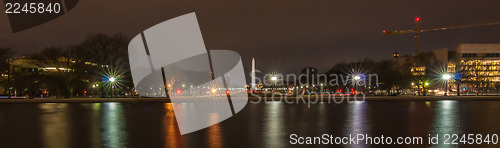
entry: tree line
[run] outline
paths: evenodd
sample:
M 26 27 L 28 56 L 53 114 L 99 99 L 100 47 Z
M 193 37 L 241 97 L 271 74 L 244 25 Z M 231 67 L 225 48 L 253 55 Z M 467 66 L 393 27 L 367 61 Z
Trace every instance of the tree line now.
M 47 47 L 35 53 L 25 55 L 21 57 L 14 58 L 14 52 L 12 48 L 1 48 L 0 57 L 5 60 L 0 61 L 1 72 L 9 75 L 7 77 L 3 76 L 0 80 L 2 83 L 2 94 L 8 94 L 9 86 L 19 94 L 30 96 L 30 97 L 43 95 L 47 93 L 58 98 L 68 98 L 76 96 L 91 95 L 105 97 L 113 97 L 123 95 L 121 92 L 129 92 L 133 89 L 128 58 L 128 43 L 131 39 L 121 34 L 110 35 L 104 34 L 90 34 L 79 44 L 66 47 Z M 114 85 L 109 87 L 105 86 L 106 82 L 110 76 L 116 77 L 120 79 L 119 85 Z M 13 60 L 17 61 L 34 68 L 17 67 Z

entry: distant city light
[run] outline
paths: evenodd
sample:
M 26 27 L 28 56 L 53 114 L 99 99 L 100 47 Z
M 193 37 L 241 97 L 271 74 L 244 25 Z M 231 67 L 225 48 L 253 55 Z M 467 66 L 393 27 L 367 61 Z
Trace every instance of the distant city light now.
M 112 77 L 110 77 L 109 80 L 111 82 L 115 82 L 116 80 L 116 78 Z
M 274 76 L 270 78 L 272 79 L 270 80 L 276 81 L 278 79 L 276 78 L 278 77 Z

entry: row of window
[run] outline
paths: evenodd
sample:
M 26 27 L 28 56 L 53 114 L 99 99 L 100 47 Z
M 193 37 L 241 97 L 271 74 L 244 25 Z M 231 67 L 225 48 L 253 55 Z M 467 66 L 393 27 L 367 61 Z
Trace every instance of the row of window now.
M 462 57 L 500 57 L 500 53 L 464 53 L 463 52 Z

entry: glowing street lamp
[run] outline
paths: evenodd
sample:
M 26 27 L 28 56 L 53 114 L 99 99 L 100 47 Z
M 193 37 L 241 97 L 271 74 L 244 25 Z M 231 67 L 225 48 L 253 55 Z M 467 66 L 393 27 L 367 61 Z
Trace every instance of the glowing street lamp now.
M 354 77 L 354 81 L 355 79 L 356 81 L 361 79 L 361 77 L 357 75 Z
M 444 96 L 447 96 L 448 88 L 448 81 L 451 77 L 451 75 L 449 74 L 445 74 L 441 77 L 445 80 L 445 91 Z
M 449 80 L 451 77 L 451 75 L 449 74 L 445 74 L 442 76 L 444 80 Z
M 276 78 L 278 77 L 275 76 L 271 77 L 272 82 L 273 81 L 276 81 L 278 79 Z
M 111 87 L 112 91 L 111 89 L 112 93 L 112 97 L 114 97 L 115 93 L 115 89 L 114 86 L 116 79 L 115 77 L 110 77 L 109 80 L 112 84 L 111 83 Z

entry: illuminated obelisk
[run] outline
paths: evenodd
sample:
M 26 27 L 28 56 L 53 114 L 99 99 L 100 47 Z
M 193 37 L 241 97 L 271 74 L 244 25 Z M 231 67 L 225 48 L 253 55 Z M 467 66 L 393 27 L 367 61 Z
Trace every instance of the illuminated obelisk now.
M 255 80 L 255 60 L 256 59 L 252 58 L 252 64 L 251 79 L 251 90 L 255 90 L 255 85 L 256 87 Z

